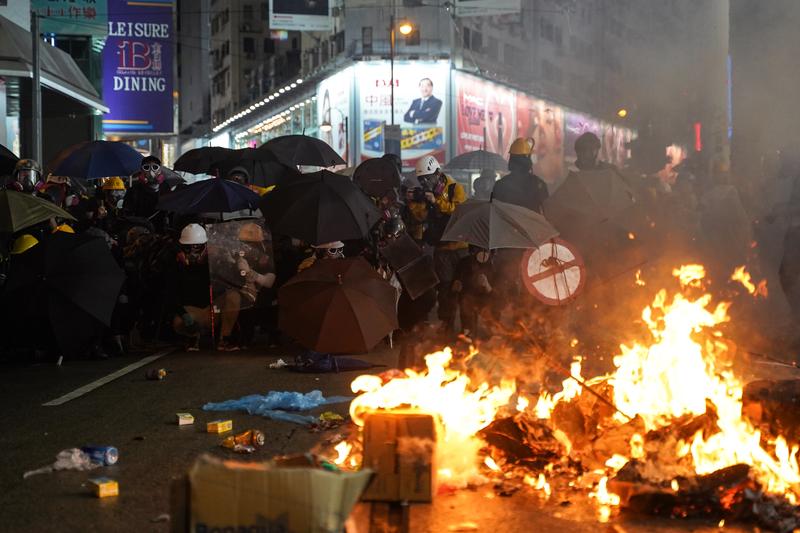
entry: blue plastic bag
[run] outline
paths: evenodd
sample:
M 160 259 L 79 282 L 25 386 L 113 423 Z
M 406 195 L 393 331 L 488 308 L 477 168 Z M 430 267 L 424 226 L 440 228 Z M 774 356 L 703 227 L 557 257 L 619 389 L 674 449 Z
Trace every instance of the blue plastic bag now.
M 206 411 L 244 411 L 249 414 L 262 416 L 269 419 L 292 422 L 300 424 L 310 424 L 316 421 L 316 417 L 308 415 L 300 415 L 289 411 L 305 411 L 327 404 L 348 402 L 353 398 L 341 396 L 325 398 L 319 390 L 315 390 L 308 393 L 281 391 L 271 391 L 265 395 L 250 395 L 238 399 L 206 404 L 201 408 Z

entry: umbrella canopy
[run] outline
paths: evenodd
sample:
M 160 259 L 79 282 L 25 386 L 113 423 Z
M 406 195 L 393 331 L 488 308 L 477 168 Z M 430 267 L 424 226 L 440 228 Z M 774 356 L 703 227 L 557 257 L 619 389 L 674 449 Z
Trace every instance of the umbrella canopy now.
M 486 249 L 511 248 L 525 249 L 537 247 L 558 235 L 558 231 L 540 214 L 523 207 L 494 200 L 470 200 L 458 206 L 450 219 L 442 238 L 443 241 L 462 241 Z
M 52 174 L 89 179 L 117 176 L 128 176 L 139 170 L 143 156 L 128 144 L 112 141 L 92 141 L 77 145 L 59 164 L 52 169 Z
M 483 150 L 475 150 L 457 156 L 452 159 L 445 165 L 445 169 L 456 170 L 487 170 L 504 171 L 508 170 L 508 161 L 501 155 Z
M 194 174 L 202 174 L 206 173 L 211 174 L 213 165 L 218 162 L 229 158 L 236 151 L 226 148 L 209 146 L 190 150 L 180 156 L 173 166 L 175 170 L 187 172 Z
M 165 179 L 165 181 L 170 187 L 174 187 L 185 184 L 186 180 L 179 174 L 173 170 L 166 167 L 162 167 L 161 172 Z
M 27 194 L 3 189 L 0 193 L 0 233 L 13 233 L 20 230 L 48 220 L 52 217 L 73 220 L 77 220 L 66 211 L 52 203 L 43 199 Z
M 294 167 L 300 165 L 327 167 L 347 164 L 330 145 L 319 139 L 303 135 L 288 135 L 270 139 L 257 150 L 271 152 L 285 164 Z
M 392 189 L 399 188 L 401 183 L 401 177 L 396 166 L 392 161 L 382 158 L 373 158 L 365 161 L 358 166 L 352 175 L 353 180 L 367 195 L 375 197 L 380 197 L 390 192 Z
M 335 353 L 366 353 L 383 338 L 397 327 L 396 298 L 397 292 L 389 283 L 382 279 L 363 257 L 337 260 L 322 260 L 288 281 L 279 291 L 280 313 L 278 326 L 305 346 L 318 352 Z
M 544 202 L 545 217 L 559 227 L 559 222 L 590 224 L 608 221 L 631 207 L 635 204 L 635 195 L 633 190 L 614 169 L 603 169 L 595 171 L 571 172 L 561 186 Z
M 158 210 L 180 213 L 227 213 L 247 209 L 257 210 L 260 196 L 246 186 L 221 178 L 213 178 L 196 182 L 162 197 L 157 204 Z
M 227 157 L 212 164 L 212 170 L 218 170 L 218 175 L 224 178 L 234 167 L 243 167 L 250 176 L 252 184 L 262 187 L 268 187 L 276 184 L 280 181 L 286 179 L 295 179 L 301 175 L 296 169 L 291 168 L 280 162 L 272 152 L 250 148 L 246 148 L 233 151 Z
M 265 218 L 275 232 L 297 238 L 311 244 L 320 244 L 333 241 L 364 238 L 380 217 L 380 212 L 368 197 L 348 178 L 322 169 L 320 172 L 305 174 L 299 179 L 279 185 L 270 193 L 263 197 L 261 208 Z
M 19 159 L 17 156 L 6 147 L 0 144 L 0 175 L 9 175 L 13 174 L 16 164 Z
M 72 145 L 59 151 L 45 166 L 46 171 L 54 175 L 54 169 L 58 167 L 65 158 L 71 154 L 77 149 L 89 143 L 91 141 L 85 141 Z
M 108 325 L 125 277 L 103 239 L 59 232 L 50 236 L 26 253 L 14 257 L 11 262 L 5 296 L 9 303 L 14 302 L 22 303 L 20 312 L 30 314 L 30 318 L 46 318 L 51 326 L 57 342 L 62 349 L 70 353 L 78 348 L 85 347 L 96 332 L 99 325 Z

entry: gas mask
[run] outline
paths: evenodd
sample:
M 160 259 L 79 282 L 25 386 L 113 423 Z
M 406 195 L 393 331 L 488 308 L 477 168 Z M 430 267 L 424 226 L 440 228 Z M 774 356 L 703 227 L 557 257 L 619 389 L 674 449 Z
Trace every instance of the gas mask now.
M 15 177 L 15 181 L 19 183 L 23 191 L 29 193 L 34 191 L 35 185 L 39 179 L 39 173 L 34 170 L 24 169 L 18 171 Z
M 125 194 L 125 190 L 114 190 L 110 191 L 107 191 L 107 202 L 112 206 L 116 207 L 124 198 Z
M 323 256 L 324 259 L 344 259 L 344 247 L 343 247 L 329 248 L 325 249 L 325 253 Z
M 193 265 L 201 263 L 206 260 L 207 248 L 205 244 L 196 244 L 192 245 L 180 245 L 181 250 L 179 257 L 185 265 Z
M 143 164 L 141 168 L 146 182 L 149 187 L 155 190 L 157 190 L 159 186 L 158 176 L 160 175 L 161 165 L 157 163 L 152 163 L 148 162 Z

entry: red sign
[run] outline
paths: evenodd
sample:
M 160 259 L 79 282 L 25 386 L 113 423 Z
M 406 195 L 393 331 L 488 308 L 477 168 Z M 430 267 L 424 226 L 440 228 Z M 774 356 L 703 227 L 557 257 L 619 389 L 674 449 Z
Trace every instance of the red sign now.
M 541 302 L 553 306 L 564 305 L 574 300 L 584 287 L 586 276 L 585 264 L 580 254 L 573 245 L 559 238 L 555 238 L 539 247 L 528 251 L 523 255 L 521 266 L 521 274 L 523 283 L 528 291 Z

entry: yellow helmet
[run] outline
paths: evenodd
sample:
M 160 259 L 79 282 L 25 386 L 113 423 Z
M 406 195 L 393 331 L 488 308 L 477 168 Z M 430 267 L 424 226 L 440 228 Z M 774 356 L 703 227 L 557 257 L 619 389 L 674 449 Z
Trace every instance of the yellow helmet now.
M 32 248 L 40 242 L 36 238 L 29 234 L 23 234 L 14 241 L 10 254 L 15 255 L 21 254 Z
M 264 241 L 264 234 L 262 228 L 258 225 L 254 223 L 246 223 L 240 228 L 238 236 L 239 240 L 243 242 L 252 242 L 256 243 Z
M 67 224 L 63 223 L 54 228 L 53 233 L 62 232 L 64 233 L 75 234 L 75 232 L 73 228 Z
M 102 187 L 102 190 L 107 191 L 112 190 L 110 191 L 117 190 L 125 190 L 126 188 L 124 183 L 122 179 L 118 177 L 113 177 L 107 180 L 106 180 Z
M 535 142 L 532 138 L 524 138 L 520 137 L 513 141 L 510 147 L 510 155 L 516 155 L 529 156 L 532 154 Z

